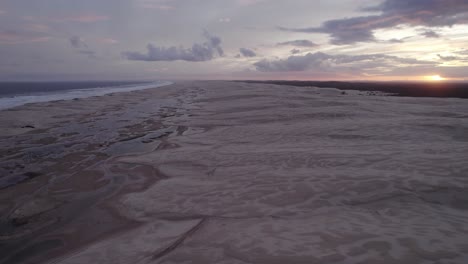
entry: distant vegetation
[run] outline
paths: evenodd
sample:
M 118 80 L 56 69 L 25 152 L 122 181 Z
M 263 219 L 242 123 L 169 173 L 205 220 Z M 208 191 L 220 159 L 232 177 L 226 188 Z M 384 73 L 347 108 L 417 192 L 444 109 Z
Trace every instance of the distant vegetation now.
M 376 91 L 379 91 L 392 94 L 395 96 L 422 97 L 440 97 L 468 98 L 468 83 L 461 83 L 439 82 L 435 83 L 431 82 L 352 82 L 330 81 L 244 81 L 251 83 L 262 83 L 282 85 L 299 86 L 304 87 L 311 86 L 325 88 L 336 88 L 342 90 Z

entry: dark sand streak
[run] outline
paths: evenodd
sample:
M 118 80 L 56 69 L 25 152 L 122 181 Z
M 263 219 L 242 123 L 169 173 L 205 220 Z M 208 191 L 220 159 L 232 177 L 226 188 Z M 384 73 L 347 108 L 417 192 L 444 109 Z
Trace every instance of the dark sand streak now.
M 177 240 L 167 247 L 165 248 L 161 251 L 153 255 L 152 260 L 157 260 L 167 255 L 173 251 L 179 246 L 187 239 L 195 234 L 198 230 L 202 228 L 203 224 L 207 221 L 207 218 L 202 218 L 195 226 L 185 233 L 180 236 Z

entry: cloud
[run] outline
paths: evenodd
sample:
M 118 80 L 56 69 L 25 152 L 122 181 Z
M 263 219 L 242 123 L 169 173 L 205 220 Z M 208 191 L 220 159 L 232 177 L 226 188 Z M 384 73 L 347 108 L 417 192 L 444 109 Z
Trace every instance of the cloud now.
M 97 41 L 104 44 L 118 44 L 119 42 L 118 40 L 111 38 L 98 38 Z
M 293 49 L 289 52 L 291 52 L 291 54 L 297 54 L 301 52 L 299 49 Z
M 306 47 L 315 47 L 319 46 L 319 45 L 309 40 L 294 40 L 292 41 L 288 41 L 279 43 L 276 45 L 287 45 L 291 46 Z
M 247 57 L 255 57 L 256 55 L 256 53 L 252 50 L 245 48 L 240 48 L 239 50 L 242 55 L 242 56 Z
M 50 27 L 46 25 L 38 23 L 33 23 L 29 24 L 26 24 L 24 27 L 25 29 L 33 32 L 46 33 L 51 31 Z
M 331 38 L 331 43 L 337 45 L 351 44 L 358 42 L 372 42 L 376 41 L 376 40 L 371 30 L 378 28 L 377 24 L 381 24 L 387 21 L 378 21 L 379 16 L 369 16 L 367 17 L 361 17 L 337 20 L 333 20 L 327 21 L 320 27 L 303 28 L 295 29 L 280 27 L 280 30 L 295 32 L 308 33 L 325 33 L 330 34 Z M 368 26 L 369 21 L 375 21 L 369 25 Z
M 265 59 L 254 63 L 256 70 L 262 72 L 294 72 L 311 70 L 326 71 L 353 71 L 368 70 L 372 71 L 395 67 L 413 65 L 435 65 L 435 62 L 424 61 L 408 58 L 404 58 L 382 54 L 354 55 L 331 55 L 321 52 L 309 53 L 303 56 L 291 56 L 285 59 L 271 60 L 267 60 Z
M 404 42 L 402 39 L 398 39 L 394 38 L 387 41 L 390 43 L 404 43 Z
M 455 51 L 454 53 L 462 55 L 468 55 L 468 49 L 461 49 L 463 50 Z
M 168 2 L 172 2 L 169 0 L 137 0 L 138 5 L 146 9 L 154 9 L 163 10 L 167 11 L 168 10 L 172 10 L 176 8 Z
M 0 44 L 6 44 L 11 45 L 27 43 L 44 42 L 48 41 L 51 37 L 48 35 L 41 32 L 28 31 L 22 30 L 3 30 L 5 31 L 0 31 Z
M 446 61 L 450 61 L 459 60 L 460 58 L 456 56 L 443 56 L 439 54 L 436 56 L 438 56 L 440 60 Z
M 381 14 L 332 20 L 326 21 L 320 27 L 297 28 L 290 28 L 280 27 L 279 29 L 284 31 L 308 33 L 325 33 L 330 35 L 332 44 L 338 45 L 351 44 L 359 42 L 375 42 L 374 30 L 394 27 L 400 25 L 435 27 L 453 26 L 459 24 L 468 24 L 468 1 L 464 0 L 414 0 L 410 1 L 394 0 L 384 0 L 381 4 L 374 6 L 362 9 L 363 11 L 378 12 Z
M 89 23 L 93 23 L 95 22 L 106 21 L 110 19 L 110 17 L 109 16 L 93 14 L 80 14 L 78 15 L 65 16 L 48 18 L 49 21 L 61 23 L 66 22 Z
M 230 23 L 231 21 L 231 19 L 226 17 L 227 18 L 220 18 L 218 21 L 221 23 Z
M 152 44 L 147 44 L 147 52 L 145 53 L 129 51 L 121 53 L 123 57 L 129 60 L 142 61 L 174 61 L 181 60 L 194 62 L 207 61 L 212 60 L 216 57 L 225 55 L 221 46 L 221 39 L 218 37 L 210 35 L 206 30 L 203 35 L 207 41 L 201 44 L 196 43 L 190 48 L 186 48 L 174 46 L 170 47 L 159 47 Z
M 6 11 L 0 9 L 0 15 L 6 14 Z
M 70 43 L 73 48 L 76 49 L 78 54 L 85 55 L 90 58 L 96 59 L 97 57 L 96 52 L 90 49 L 86 42 L 81 37 L 77 36 L 72 36 L 69 40 Z
M 96 53 L 97 52 L 87 49 L 89 50 L 79 50 L 78 53 L 84 55 L 88 56 L 90 58 L 95 58 L 93 59 L 97 58 Z
M 84 23 L 93 23 L 98 22 L 107 21 L 111 19 L 109 16 L 92 13 L 82 13 L 80 14 L 71 14 L 56 16 L 41 17 L 37 16 L 25 16 L 21 17 L 23 20 L 33 22 L 42 22 L 63 23 L 67 22 Z
M 86 48 L 87 50 L 88 46 L 84 40 L 78 36 L 72 36 L 69 40 L 72 47 L 77 49 Z
M 155 9 L 162 10 L 166 11 L 175 9 L 175 7 L 171 5 L 163 3 L 156 3 L 148 1 L 143 1 L 140 6 L 143 8 L 148 9 Z
M 257 71 L 266 72 L 281 72 L 300 71 L 304 71 L 308 69 L 315 68 L 320 68 L 326 61 L 333 56 L 320 52 L 315 53 L 309 53 L 304 56 L 291 56 L 286 59 L 272 60 L 268 60 L 264 59 L 253 64 Z
M 437 32 L 430 30 L 426 30 L 428 31 L 424 31 L 424 32 L 420 34 L 423 36 L 427 38 L 440 38 L 440 36 Z

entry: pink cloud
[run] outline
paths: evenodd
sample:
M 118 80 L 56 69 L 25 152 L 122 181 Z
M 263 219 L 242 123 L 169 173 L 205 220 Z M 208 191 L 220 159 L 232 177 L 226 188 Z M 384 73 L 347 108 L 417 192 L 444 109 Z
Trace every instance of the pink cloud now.
M 21 17 L 23 20 L 33 22 L 38 22 L 43 21 L 60 23 L 65 22 L 87 23 L 90 23 L 110 20 L 110 17 L 105 15 L 101 15 L 90 13 L 84 13 L 86 14 L 67 15 L 47 17 L 43 17 L 25 16 Z
M 30 43 L 37 42 L 44 42 L 49 41 L 50 37 L 42 35 L 29 32 L 20 32 L 9 30 L 4 31 L 0 32 L 0 44 L 9 44 L 13 45 L 14 44 Z
M 28 24 L 24 26 L 25 29 L 29 31 L 38 32 L 49 32 L 50 30 L 50 29 L 47 25 L 34 23 L 35 24 Z
M 0 15 L 6 14 L 6 11 L 0 9 Z
M 55 22 L 71 22 L 86 23 L 90 23 L 102 21 L 106 21 L 110 19 L 110 17 L 104 15 L 88 14 L 81 14 L 79 15 L 65 16 L 61 17 L 51 18 L 48 20 Z
M 98 38 L 97 41 L 104 44 L 115 44 L 119 43 L 119 41 L 111 38 Z

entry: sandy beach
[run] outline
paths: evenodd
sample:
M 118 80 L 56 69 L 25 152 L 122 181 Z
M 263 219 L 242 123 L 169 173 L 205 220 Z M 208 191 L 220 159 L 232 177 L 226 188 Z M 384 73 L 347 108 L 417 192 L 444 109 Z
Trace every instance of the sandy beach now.
M 397 97 L 328 88 L 299 87 L 237 82 L 209 81 L 189 81 L 152 89 L 74 100 L 32 104 L 0 111 L 0 263 L 110 263 L 343 263 L 468 263 L 468 105 L 466 99 Z

